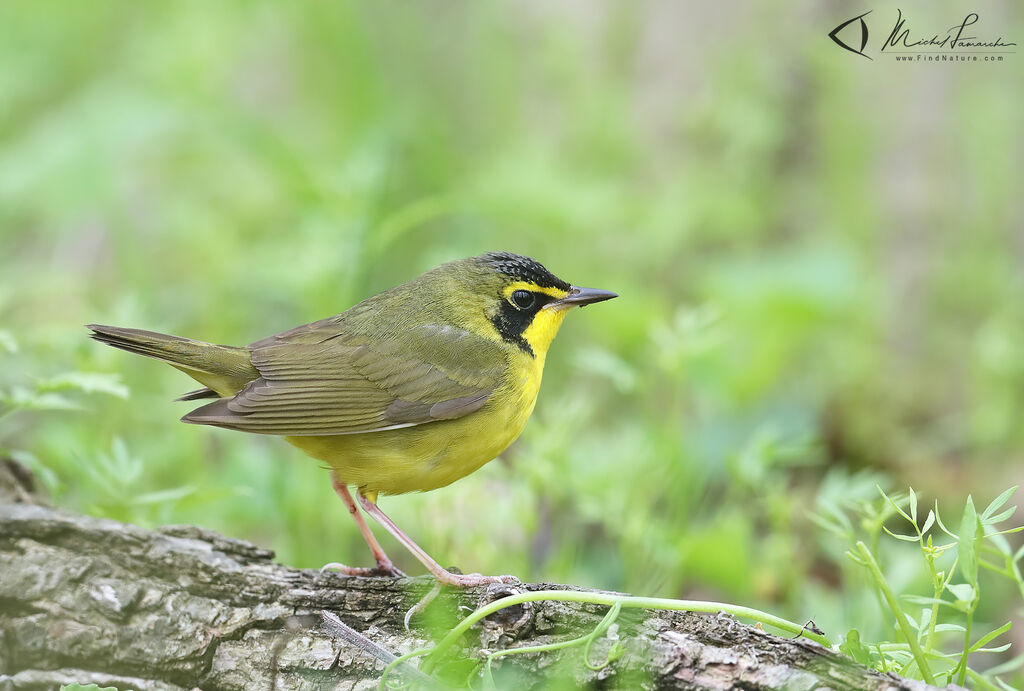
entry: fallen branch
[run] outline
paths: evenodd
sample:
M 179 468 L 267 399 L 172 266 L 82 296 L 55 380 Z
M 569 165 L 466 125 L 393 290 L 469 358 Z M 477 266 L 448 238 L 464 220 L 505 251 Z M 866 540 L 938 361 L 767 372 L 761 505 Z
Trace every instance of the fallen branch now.
M 374 689 L 388 660 L 434 644 L 471 610 L 513 593 L 554 589 L 591 593 L 581 588 L 543 584 L 503 585 L 447 593 L 429 606 L 426 620 L 448 620 L 444 628 L 427 633 L 418 617 L 409 632 L 403 626 L 403 614 L 433 586 L 429 579 L 354 578 L 274 564 L 269 551 L 192 526 L 173 526 L 151 531 L 113 521 L 68 513 L 25 501 L 24 481 L 6 473 L 0 487 L 0 689 L 54 689 L 71 682 L 129 689 Z M 622 608 L 615 620 L 586 642 L 586 664 L 582 646 L 492 657 L 491 669 L 500 687 L 545 688 L 554 674 L 584 686 L 600 679 L 624 688 L 922 690 L 934 687 L 870 670 L 807 639 L 778 637 L 724 615 Z M 595 630 L 610 609 L 592 603 L 536 601 L 500 609 L 469 628 L 445 654 L 425 665 L 448 683 L 461 682 L 481 668 L 476 662 L 501 649 L 557 643 Z M 423 687 L 427 684 L 413 659 L 396 667 L 390 678 Z M 612 651 L 622 654 L 603 665 Z

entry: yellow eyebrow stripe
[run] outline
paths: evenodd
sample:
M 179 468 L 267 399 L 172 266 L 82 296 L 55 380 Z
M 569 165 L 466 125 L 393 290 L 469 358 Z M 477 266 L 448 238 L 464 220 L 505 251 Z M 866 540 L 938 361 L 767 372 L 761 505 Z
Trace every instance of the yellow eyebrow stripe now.
M 555 287 L 541 287 L 535 284 L 524 281 L 517 281 L 506 287 L 503 292 L 503 298 L 508 299 L 515 290 L 524 290 L 532 292 L 539 292 L 550 296 L 556 299 L 560 299 L 567 296 L 568 292 Z

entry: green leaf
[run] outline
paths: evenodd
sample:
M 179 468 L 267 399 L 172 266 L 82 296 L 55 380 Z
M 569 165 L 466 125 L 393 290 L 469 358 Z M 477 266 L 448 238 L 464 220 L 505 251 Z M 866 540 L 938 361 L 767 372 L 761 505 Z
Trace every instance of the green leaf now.
M 9 397 L 10 404 L 16 409 L 33 410 L 77 410 L 81 408 L 74 401 L 55 393 L 39 393 L 20 387 L 14 387 Z
M 622 643 L 621 641 L 616 641 L 606 656 L 609 663 L 614 662 L 622 657 L 627 651 L 626 647 Z
M 130 503 L 136 505 L 141 505 L 167 503 L 177 501 L 194 493 L 196 488 L 192 486 L 182 486 L 180 487 L 155 491 L 141 494 L 132 498 Z
M 915 492 L 911 486 L 909 489 L 910 508 L 910 512 L 912 520 L 916 525 L 917 519 L 917 513 L 918 501 L 917 496 Z
M 971 602 L 975 599 L 976 589 L 972 585 L 964 583 L 959 584 L 949 584 L 945 587 L 959 602 Z
M 126 399 L 129 395 L 129 389 L 120 382 L 120 378 L 117 374 L 94 373 L 80 372 L 76 371 L 66 373 L 47 379 L 39 380 L 36 385 L 38 391 L 42 392 L 72 390 L 76 390 L 86 393 L 103 393 Z
M 983 636 L 969 648 L 969 652 L 975 652 L 979 650 L 986 644 L 1004 633 L 1008 632 L 1012 627 L 1012 622 L 1008 621 L 1002 626 L 994 630 Z
M 907 665 L 911 663 L 914 658 L 909 650 L 889 650 L 884 654 L 895 663 L 901 665 Z M 892 668 L 886 668 L 886 671 L 892 671 Z
M 91 471 L 100 483 L 110 488 L 112 492 L 119 494 L 134 484 L 142 474 L 143 464 L 141 460 L 132 456 L 123 440 L 118 437 L 113 440 L 110 454 L 103 453 L 97 454 L 94 461 L 91 465 Z
M 993 647 L 983 647 L 976 650 L 972 649 L 975 652 L 996 653 L 1003 652 L 1010 649 L 1012 645 L 1011 643 L 1006 643 L 1001 645 Z
M 60 481 L 57 475 L 52 469 L 45 465 L 33 454 L 27 451 L 21 450 L 13 450 L 9 452 L 11 458 L 27 468 L 32 472 L 34 476 L 41 480 L 42 484 L 52 492 L 60 486 Z
M 981 516 L 982 521 L 984 521 L 992 515 L 992 514 L 1005 504 L 1018 488 L 1018 486 L 1013 486 L 1002 493 L 988 505 Z
M 998 514 L 985 518 L 983 517 L 980 519 L 984 525 L 995 525 L 1009 518 L 1016 512 L 1017 508 L 1016 506 L 1011 506 Z
M 924 524 L 921 529 L 921 534 L 926 534 L 930 530 L 933 525 L 935 521 L 935 515 L 934 511 L 930 510 L 929 511 Z
M 851 538 L 853 534 L 853 527 L 846 513 L 841 509 L 831 504 L 824 504 L 820 506 L 820 512 L 809 512 L 808 516 L 818 526 L 843 538 Z
M 910 515 L 907 514 L 899 505 L 898 501 L 892 498 L 882 490 L 881 486 L 876 486 L 878 491 L 893 509 L 909 522 L 914 522 Z
M 899 540 L 903 541 L 912 542 L 918 542 L 919 540 L 916 535 L 903 535 L 894 533 L 887 528 L 883 526 L 883 530 L 892 537 Z
M 976 587 L 978 582 L 978 560 L 980 553 L 981 543 L 984 536 L 984 531 L 975 509 L 972 497 L 969 495 L 966 502 L 958 534 L 958 552 L 961 572 L 968 583 Z
M 864 665 L 870 666 L 871 662 L 871 654 L 869 650 L 861 641 L 859 631 L 855 629 L 851 629 L 847 634 L 844 642 L 840 644 L 840 651 L 853 659 L 857 662 Z

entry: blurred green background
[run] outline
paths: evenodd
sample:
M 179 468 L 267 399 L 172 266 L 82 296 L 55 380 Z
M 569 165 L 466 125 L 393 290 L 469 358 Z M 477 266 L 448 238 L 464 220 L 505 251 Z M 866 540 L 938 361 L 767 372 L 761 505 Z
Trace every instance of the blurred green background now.
M 839 49 L 826 34 L 854 13 L 845 3 L 786 2 L 733 7 L 667 2 L 525 3 L 97 3 L 4 2 L 0 10 L 0 343 L 8 411 L 0 420 L 0 446 L 35 468 L 60 505 L 145 524 L 195 523 L 275 549 L 282 562 L 311 568 L 332 560 L 369 565 L 370 557 L 321 468 L 279 439 L 177 424 L 190 405 L 170 401 L 196 385 L 176 370 L 89 342 L 82 324 L 99 321 L 238 345 L 336 312 L 447 260 L 499 249 L 527 253 L 573 283 L 616 290 L 622 298 L 571 316 L 552 349 L 537 410 L 520 441 L 496 462 L 449 488 L 425 495 L 383 499 L 382 506 L 431 553 L 466 570 L 666 596 L 711 597 L 770 608 L 838 633 L 851 626 L 878 629 L 877 603 L 834 539 L 808 519 L 816 508 L 878 497 L 874 486 L 914 489 L 956 513 L 969 492 L 981 505 L 1024 478 L 1024 202 L 1024 56 L 998 64 L 903 64 L 878 55 L 873 62 Z M 1021 8 L 1004 3 L 981 18 L 1008 40 L 1024 39 Z M 962 12 L 946 3 L 914 9 L 922 25 L 951 25 Z M 900 572 L 901 551 L 885 555 L 896 583 L 911 588 L 915 571 Z M 389 537 L 383 542 L 394 559 L 412 573 L 422 571 Z

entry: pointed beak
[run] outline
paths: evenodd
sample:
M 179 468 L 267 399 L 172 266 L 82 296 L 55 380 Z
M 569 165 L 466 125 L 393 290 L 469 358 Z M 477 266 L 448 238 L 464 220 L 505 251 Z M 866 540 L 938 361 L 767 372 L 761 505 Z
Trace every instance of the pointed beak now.
M 563 309 L 578 306 L 583 306 L 594 303 L 612 299 L 618 297 L 616 293 L 609 291 L 598 289 L 572 286 L 568 295 L 561 299 L 548 303 L 544 308 Z

